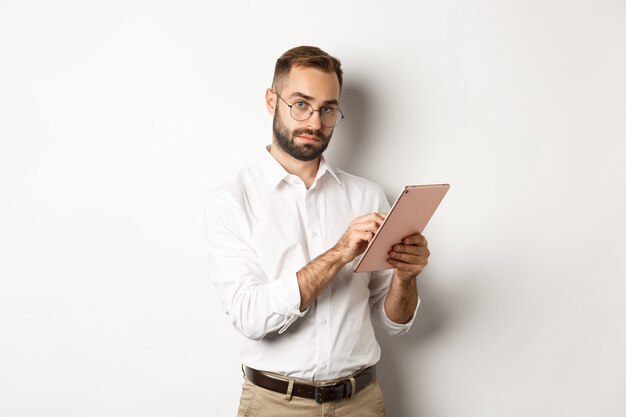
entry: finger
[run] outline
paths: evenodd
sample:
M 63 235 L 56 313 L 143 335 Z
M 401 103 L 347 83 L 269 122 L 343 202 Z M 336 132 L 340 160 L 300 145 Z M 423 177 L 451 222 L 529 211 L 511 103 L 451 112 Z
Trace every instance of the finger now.
M 369 221 L 369 222 L 362 223 L 354 225 L 354 230 L 367 231 L 376 232 L 380 226 L 381 225 L 373 221 Z
M 385 217 L 386 216 L 383 216 L 379 213 L 372 213 L 372 214 L 368 216 L 368 220 L 371 221 L 372 221 L 379 225 L 384 221 Z
M 418 256 L 410 254 L 399 253 L 392 251 L 391 251 L 387 254 L 393 259 L 399 260 L 401 261 L 412 264 L 416 264 L 418 263 L 420 259 Z
M 412 264 L 408 263 L 392 258 L 387 258 L 387 262 L 395 268 L 400 271 L 407 272 L 414 274 L 418 274 L 424 269 L 425 265 L 419 264 Z
M 392 250 L 398 253 L 406 253 L 416 255 L 429 257 L 430 253 L 429 249 L 426 246 L 408 245 L 397 244 L 392 247 Z
M 389 256 L 393 259 L 399 260 L 403 262 L 415 265 L 419 264 L 422 265 L 426 265 L 428 261 L 427 257 L 409 254 L 399 253 L 393 251 L 389 251 Z
M 427 244 L 428 244 L 426 239 L 423 235 L 419 234 L 413 234 L 415 235 L 408 236 L 403 239 L 402 242 L 403 243 L 407 245 L 427 246 Z
M 359 242 L 362 241 L 370 242 L 373 238 L 374 234 L 373 232 L 365 231 L 356 231 L 355 234 Z
M 385 219 L 387 215 L 384 213 L 370 213 L 363 216 L 359 217 L 354 220 L 354 223 L 360 223 L 368 221 L 372 221 L 376 222 L 380 224 Z

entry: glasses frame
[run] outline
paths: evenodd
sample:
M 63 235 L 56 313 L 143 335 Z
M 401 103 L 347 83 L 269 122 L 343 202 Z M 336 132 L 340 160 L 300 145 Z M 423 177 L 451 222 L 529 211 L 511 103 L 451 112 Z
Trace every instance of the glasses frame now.
M 312 117 L 313 113 L 318 112 L 320 115 L 320 122 L 323 127 L 329 128 L 333 128 L 339 125 L 340 123 L 345 117 L 343 113 L 339 107 L 335 110 L 338 111 L 341 117 L 337 119 L 337 122 L 332 126 L 326 126 L 322 121 L 322 116 L 321 109 L 314 109 L 312 105 L 304 100 L 296 100 L 299 101 L 303 101 L 307 103 L 311 107 L 311 111 L 306 118 L 300 120 L 295 118 L 292 113 L 294 104 L 290 104 L 284 99 L 276 92 L 272 91 L 277 96 L 290 108 L 290 115 L 293 120 L 300 121 L 304 121 L 309 119 Z M 325 105 L 321 107 L 326 107 Z

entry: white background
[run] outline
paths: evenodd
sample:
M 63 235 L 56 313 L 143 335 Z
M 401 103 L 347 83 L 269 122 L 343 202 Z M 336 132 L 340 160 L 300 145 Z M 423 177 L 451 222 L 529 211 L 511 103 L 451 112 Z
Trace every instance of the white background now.
M 625 258 L 626 52 L 626 2 L 618 0 L 550 1 L 408 1 L 222 2 L 219 6 L 207 1 L 0 1 L 0 416 L 234 416 L 242 383 L 238 357 L 241 340 L 224 315 L 207 273 L 202 234 L 202 204 L 205 193 L 230 178 L 270 142 L 271 120 L 262 103 L 278 55 L 299 44 L 317 45 L 340 58 L 346 74 L 341 106 L 348 117 L 335 133 L 327 156 L 340 167 L 383 184 L 391 201 L 406 183 L 451 183 L 451 190 L 426 231 L 432 253 L 430 265 L 420 278 L 421 309 L 411 333 L 395 339 L 380 335 L 382 381 L 390 417 L 626 416 L 626 275 Z

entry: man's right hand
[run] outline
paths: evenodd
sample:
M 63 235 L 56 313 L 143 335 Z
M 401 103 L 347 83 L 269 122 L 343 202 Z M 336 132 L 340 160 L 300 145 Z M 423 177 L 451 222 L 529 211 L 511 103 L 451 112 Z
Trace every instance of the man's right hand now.
M 337 243 L 332 250 L 339 254 L 342 263 L 346 264 L 352 261 L 364 251 L 385 218 L 388 215 L 384 213 L 371 213 L 357 218 L 353 220 L 348 228 Z
M 373 213 L 354 219 L 335 246 L 314 259 L 297 272 L 297 277 L 301 298 L 300 311 L 305 311 L 315 300 L 319 294 L 328 284 L 342 267 L 364 251 L 368 243 L 372 238 L 386 216 L 384 213 Z

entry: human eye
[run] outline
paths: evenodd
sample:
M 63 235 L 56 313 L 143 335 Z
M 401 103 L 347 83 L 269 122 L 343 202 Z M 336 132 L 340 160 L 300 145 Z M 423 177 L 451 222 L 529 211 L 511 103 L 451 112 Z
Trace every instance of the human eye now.
M 329 114 L 333 114 L 332 113 L 338 110 L 336 109 L 331 107 L 324 106 L 320 108 L 323 113 Z
M 292 105 L 300 109 L 305 109 L 309 107 L 309 105 L 307 102 L 300 100 L 298 101 L 297 101 Z

